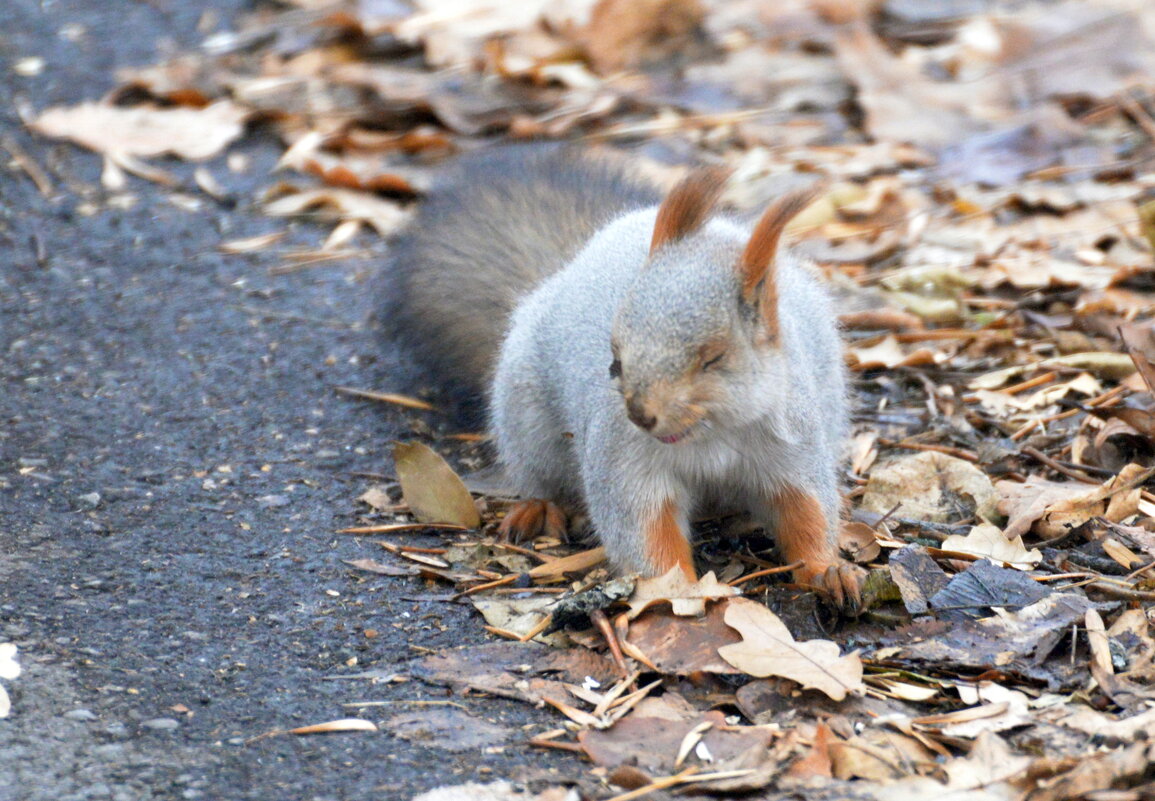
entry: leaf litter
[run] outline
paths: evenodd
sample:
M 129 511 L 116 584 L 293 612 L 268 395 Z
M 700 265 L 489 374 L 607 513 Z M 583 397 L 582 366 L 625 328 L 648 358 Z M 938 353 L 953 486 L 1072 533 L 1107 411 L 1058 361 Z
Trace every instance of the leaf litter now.
M 567 777 L 574 791 L 538 782 L 539 797 L 631 798 L 663 793 L 887 799 L 1148 798 L 1152 764 L 1155 565 L 1155 367 L 1155 204 L 1155 10 L 1134 2 L 968 3 L 665 0 L 503 4 L 482 0 L 422 0 L 417 4 L 292 1 L 263 7 L 195 51 L 120 73 L 121 86 L 104 99 L 24 115 L 31 130 L 102 153 L 108 206 L 122 202 L 133 175 L 162 183 L 188 208 L 187 189 L 158 158 L 212 163 L 244 136 L 271 135 L 285 152 L 260 201 L 266 212 L 332 226 L 312 253 L 290 253 L 293 264 L 336 264 L 356 236 L 394 234 L 447 156 L 496 140 L 559 139 L 627 149 L 639 170 L 666 184 L 692 153 L 737 167 L 728 200 L 740 214 L 758 209 L 795 173 L 819 173 L 830 190 L 791 232 L 838 292 L 855 386 L 855 430 L 848 463 L 847 553 L 870 570 L 861 617 L 840 621 L 783 576 L 769 540 L 737 519 L 700 523 L 702 580 L 611 578 L 601 551 L 547 536 L 524 546 L 496 541 L 494 531 L 512 498 L 449 467 L 483 463 L 484 442 L 436 434 L 426 400 L 386 389 L 340 388 L 409 416 L 423 442 L 397 448 L 397 482 L 363 488 L 355 534 L 379 537 L 381 556 L 348 562 L 352 576 L 414 576 L 478 607 L 497 642 L 418 655 L 405 669 L 412 677 L 469 695 L 508 697 L 558 710 L 560 728 L 531 737 L 532 747 L 569 749 L 594 764 Z M 463 730 L 508 736 L 454 712 L 436 720 L 396 715 L 380 727 L 448 743 Z M 514 797 L 501 783 L 435 790 L 425 797 Z M 194 185 L 211 198 L 230 198 L 227 173 L 198 170 Z M 223 253 L 245 254 L 275 246 L 278 232 L 221 243 Z M 369 731 L 374 723 L 352 718 L 296 731 Z M 38 163 L 16 157 L 38 186 L 61 185 Z

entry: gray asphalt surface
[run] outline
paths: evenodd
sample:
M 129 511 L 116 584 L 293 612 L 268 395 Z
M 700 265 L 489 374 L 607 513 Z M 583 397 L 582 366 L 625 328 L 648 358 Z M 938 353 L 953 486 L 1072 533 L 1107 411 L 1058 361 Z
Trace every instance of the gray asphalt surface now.
M 99 181 L 100 159 L 68 145 L 36 139 L 25 132 L 16 111 L 96 98 L 113 86 L 116 66 L 153 63 L 163 52 L 199 42 L 202 13 L 214 10 L 220 28 L 248 5 L 244 0 L 4 0 L 0 20 L 0 145 L 14 142 L 49 172 L 56 192 L 44 198 L 5 150 L 0 161 L 0 640 L 18 643 L 24 674 L 8 685 L 14 712 L 0 723 L 0 801 L 99 799 L 405 799 L 427 788 L 474 779 L 575 775 L 585 769 L 574 758 L 530 751 L 519 740 L 558 723 L 555 716 L 500 699 L 457 698 L 471 713 L 509 728 L 515 736 L 502 748 L 453 753 L 383 733 L 248 739 L 269 731 L 345 717 L 344 701 L 389 700 L 363 714 L 378 722 L 414 709 L 408 701 L 446 698 L 445 691 L 415 682 L 374 685 L 326 678 L 373 668 L 403 672 L 416 647 L 439 648 L 484 640 L 477 621 L 466 607 L 411 598 L 445 590 L 412 580 L 358 575 L 340 560 L 380 554 L 373 544 L 332 533 L 356 519 L 358 495 L 372 482 L 356 473 L 387 471 L 389 441 L 404 433 L 405 418 L 393 411 L 337 395 L 335 385 L 388 388 L 402 364 L 365 326 L 373 259 L 271 276 L 275 256 L 221 256 L 220 241 L 277 229 L 252 206 L 277 152 L 257 131 L 239 147 L 254 163 L 247 175 L 234 175 L 219 158 L 208 167 L 238 200 L 235 209 L 196 194 L 202 208 L 191 211 L 170 202 L 171 191 L 132 178 L 132 205 L 111 207 Z M 42 74 L 22 77 L 12 66 L 30 55 L 46 60 Z M 325 232 L 303 226 L 290 233 L 289 242 L 317 243 Z M 190 166 L 164 164 L 192 184 Z

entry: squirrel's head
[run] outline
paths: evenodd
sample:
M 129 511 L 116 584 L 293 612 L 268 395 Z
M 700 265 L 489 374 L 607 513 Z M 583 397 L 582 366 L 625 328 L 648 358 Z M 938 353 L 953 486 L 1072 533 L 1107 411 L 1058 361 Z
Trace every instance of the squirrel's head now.
M 620 388 L 628 417 L 638 428 L 667 444 L 709 436 L 709 431 L 737 427 L 783 411 L 780 406 L 786 370 L 779 346 L 778 284 L 775 265 L 780 237 L 787 223 L 816 197 L 813 188 L 785 195 L 766 210 L 747 239 L 731 224 L 705 225 L 730 173 L 722 169 L 708 168 L 692 173 L 670 192 L 658 211 L 648 261 L 617 310 L 612 331 L 610 375 Z

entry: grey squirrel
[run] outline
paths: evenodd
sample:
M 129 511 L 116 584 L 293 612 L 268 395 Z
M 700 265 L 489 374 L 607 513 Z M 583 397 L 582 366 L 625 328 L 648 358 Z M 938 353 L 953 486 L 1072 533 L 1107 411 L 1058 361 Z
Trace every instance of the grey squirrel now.
M 676 567 L 695 578 L 689 520 L 701 508 L 747 511 L 775 534 L 786 563 L 803 562 L 794 572 L 796 581 L 824 590 L 839 606 L 857 605 L 861 574 L 837 555 L 839 511 L 838 468 L 847 420 L 846 384 L 836 319 L 826 292 L 801 259 L 778 245 L 785 225 L 815 197 L 808 191 L 788 193 L 770 206 L 752 228 L 712 213 L 729 173 L 713 167 L 692 172 L 659 203 L 655 191 L 608 161 L 564 150 L 538 153 L 516 150 L 465 159 L 454 177 L 433 191 L 390 254 L 382 319 L 391 334 L 411 346 L 425 366 L 463 398 L 485 395 L 499 458 L 523 501 L 508 513 L 500 529 L 511 537 L 564 532 L 567 511 L 585 510 L 615 569 L 657 576 Z

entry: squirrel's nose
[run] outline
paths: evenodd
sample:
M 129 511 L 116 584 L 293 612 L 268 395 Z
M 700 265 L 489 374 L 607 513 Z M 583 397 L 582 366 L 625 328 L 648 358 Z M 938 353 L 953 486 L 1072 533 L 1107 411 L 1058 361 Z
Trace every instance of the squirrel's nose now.
M 630 420 L 640 428 L 646 431 L 652 430 L 657 423 L 657 418 L 653 415 L 648 413 L 644 407 L 643 403 L 635 397 L 627 400 L 627 413 Z

